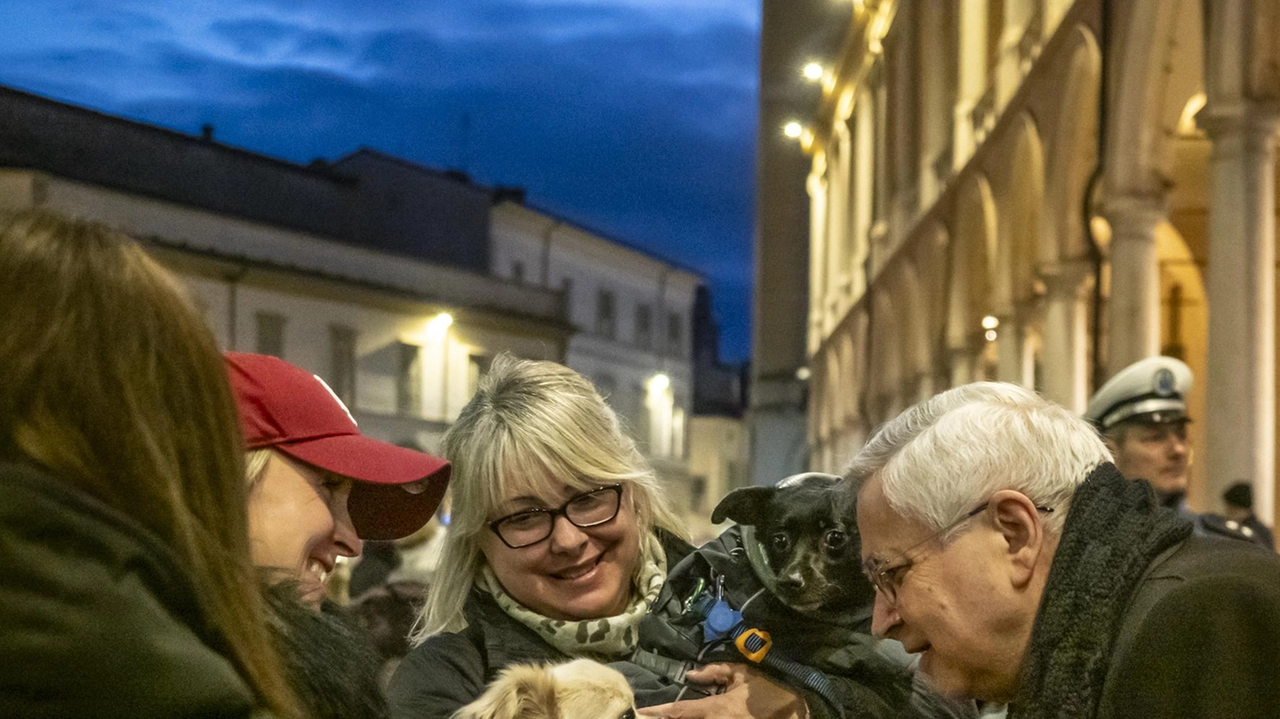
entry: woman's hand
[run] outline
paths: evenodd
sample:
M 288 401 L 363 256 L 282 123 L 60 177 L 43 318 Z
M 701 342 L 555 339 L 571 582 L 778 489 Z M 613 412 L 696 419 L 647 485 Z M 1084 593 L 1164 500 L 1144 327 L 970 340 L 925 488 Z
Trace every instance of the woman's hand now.
M 761 672 L 745 665 L 721 663 L 688 672 L 686 679 L 697 684 L 722 686 L 721 693 L 702 699 L 678 702 L 639 709 L 640 715 L 668 719 L 807 719 L 808 711 L 803 699 L 787 688 L 774 682 Z

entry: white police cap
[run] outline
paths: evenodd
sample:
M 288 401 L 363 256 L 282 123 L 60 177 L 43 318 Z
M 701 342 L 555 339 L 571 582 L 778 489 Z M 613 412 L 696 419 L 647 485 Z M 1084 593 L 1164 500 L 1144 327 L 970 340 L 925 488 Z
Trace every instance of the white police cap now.
M 1155 423 L 1186 422 L 1186 397 L 1191 391 L 1193 379 L 1190 368 L 1178 359 L 1160 356 L 1143 359 L 1134 363 L 1113 376 L 1090 400 L 1084 417 L 1104 431 L 1123 421 L 1135 419 Z

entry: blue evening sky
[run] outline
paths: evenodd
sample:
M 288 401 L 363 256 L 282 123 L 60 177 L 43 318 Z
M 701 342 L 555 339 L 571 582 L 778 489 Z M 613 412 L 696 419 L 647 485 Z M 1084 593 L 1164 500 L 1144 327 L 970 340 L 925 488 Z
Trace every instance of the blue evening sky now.
M 437 168 L 461 168 L 482 184 L 526 187 L 530 203 L 699 271 L 709 280 L 723 332 L 722 355 L 734 361 L 748 356 L 759 13 L 755 0 L 0 0 L 0 84 L 196 134 L 203 123 L 214 123 L 219 141 L 300 162 L 341 156 L 363 144 Z

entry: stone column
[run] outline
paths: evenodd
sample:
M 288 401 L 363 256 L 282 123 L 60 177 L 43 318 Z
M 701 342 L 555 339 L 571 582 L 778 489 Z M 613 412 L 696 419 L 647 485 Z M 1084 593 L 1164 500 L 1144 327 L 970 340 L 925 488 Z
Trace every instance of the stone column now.
M 1045 275 L 1046 290 L 1043 357 L 1047 358 L 1044 364 L 1044 390 L 1046 397 L 1082 415 L 1087 405 L 1089 375 L 1087 297 L 1090 266 L 1085 261 L 1062 266 Z
M 997 354 L 997 379 L 1002 382 L 1009 382 L 1026 386 L 1027 380 L 1024 370 L 1023 334 L 1021 326 L 1014 315 L 1010 314 L 1000 318 L 997 330 L 996 344 Z
M 1234 106 L 1235 113 L 1212 116 L 1204 124 L 1212 141 L 1208 287 L 1209 320 L 1206 436 L 1205 459 L 1208 497 L 1216 499 L 1231 482 L 1243 480 L 1253 483 L 1256 513 L 1268 524 L 1273 522 L 1275 443 L 1275 137 L 1277 119 Z
M 972 382 L 975 378 L 975 369 L 976 361 L 973 352 L 967 348 L 953 348 L 950 353 L 950 386 L 955 387 Z
M 1155 235 L 1157 226 L 1165 219 L 1164 202 L 1119 198 L 1106 203 L 1106 217 L 1111 226 L 1110 261 L 1111 266 L 1110 295 L 1107 314 L 1108 324 L 1107 332 L 1108 338 L 1107 374 L 1112 375 L 1136 361 L 1160 353 L 1160 304 L 1159 271 Z

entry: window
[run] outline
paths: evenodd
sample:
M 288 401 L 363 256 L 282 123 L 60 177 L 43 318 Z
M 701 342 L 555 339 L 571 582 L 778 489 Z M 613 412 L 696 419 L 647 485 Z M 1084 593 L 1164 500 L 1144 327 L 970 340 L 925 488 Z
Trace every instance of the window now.
M 329 383 L 335 394 L 346 404 L 350 406 L 354 404 L 356 387 L 356 333 L 354 329 L 341 325 L 334 324 L 329 326 L 330 352 Z
M 492 361 L 490 356 L 482 354 L 470 354 L 468 364 L 468 398 L 472 397 L 478 389 L 478 385 L 481 378 L 490 368 Z
M 597 375 L 594 379 L 594 383 L 599 394 L 607 401 L 615 394 L 617 387 L 617 383 L 616 378 L 611 374 L 604 373 Z M 620 408 L 614 406 L 615 413 Z
M 609 339 L 616 339 L 616 324 L 615 299 L 613 291 L 602 289 L 598 291 L 596 319 L 596 332 Z
M 417 345 L 398 343 L 397 350 L 397 380 L 396 389 L 397 409 L 399 413 L 416 416 L 421 414 L 422 400 L 422 378 L 420 349 Z
M 668 314 L 667 331 L 667 342 L 668 350 L 673 353 L 678 353 L 683 351 L 684 347 L 683 325 L 682 318 L 679 313 L 672 312 Z
M 518 283 L 523 283 L 525 279 L 525 267 L 523 261 L 513 261 L 511 267 L 511 278 Z
M 651 348 L 653 343 L 652 332 L 652 306 L 642 303 L 636 307 L 635 324 L 635 342 L 637 346 L 644 348 Z
M 255 351 L 259 354 L 272 355 L 283 359 L 284 353 L 284 342 L 285 318 L 277 313 L 265 312 L 257 312 L 256 317 L 256 332 Z
M 572 298 L 573 292 L 573 282 L 572 278 L 566 277 L 562 279 L 562 300 L 563 316 L 566 322 L 573 324 Z

